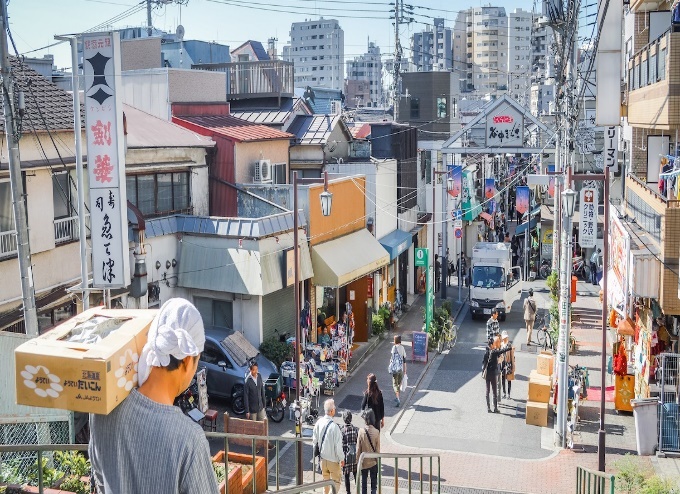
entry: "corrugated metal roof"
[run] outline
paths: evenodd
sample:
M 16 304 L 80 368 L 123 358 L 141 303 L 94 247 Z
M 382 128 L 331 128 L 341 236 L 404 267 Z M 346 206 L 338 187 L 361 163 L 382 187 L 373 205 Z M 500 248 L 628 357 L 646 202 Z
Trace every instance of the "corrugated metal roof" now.
M 266 125 L 283 125 L 290 114 L 290 111 L 270 110 L 261 110 L 257 111 L 241 111 L 243 112 L 235 111 L 230 114 L 235 117 L 248 122 Z
M 348 128 L 354 139 L 366 139 L 371 133 L 371 127 L 369 123 L 356 125 L 355 126 Z
M 340 115 L 297 115 L 293 121 L 288 130 L 295 134 L 299 144 L 310 144 L 317 145 L 326 143 L 332 131 L 340 119 Z
M 234 218 L 182 215 L 176 215 L 159 218 L 146 219 L 146 237 L 150 238 L 179 233 L 223 236 L 239 238 L 258 238 L 271 236 L 293 230 L 293 212 L 285 212 L 280 214 L 259 218 Z M 300 225 L 306 225 L 304 213 L 300 212 L 298 219 Z
M 127 148 L 148 148 L 201 147 L 212 147 L 216 144 L 210 137 L 202 136 L 183 127 L 146 113 L 129 105 L 123 105 L 127 124 Z
M 227 239 L 212 237 L 185 237 L 182 241 L 180 260 L 182 268 L 179 275 L 178 286 L 182 287 L 262 296 L 279 290 L 288 286 L 284 277 L 284 266 L 286 253 L 293 245 L 293 233 L 286 233 L 278 236 L 265 238 L 258 241 L 244 240 L 240 246 L 236 238 Z M 299 241 L 301 261 L 301 280 L 310 279 L 313 274 L 310 254 L 306 239 L 301 235 Z
M 256 141 L 272 139 L 290 139 L 294 137 L 293 135 L 264 125 L 253 124 L 230 115 L 216 115 L 214 116 L 179 116 L 175 118 L 209 129 L 215 132 L 240 142 L 249 141 Z

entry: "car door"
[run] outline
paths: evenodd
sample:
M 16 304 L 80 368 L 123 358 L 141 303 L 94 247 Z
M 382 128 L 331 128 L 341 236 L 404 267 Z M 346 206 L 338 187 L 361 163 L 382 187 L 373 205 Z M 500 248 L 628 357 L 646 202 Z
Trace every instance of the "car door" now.
M 207 370 L 207 375 L 206 382 L 209 395 L 229 398 L 231 391 L 230 381 L 231 381 L 230 371 L 233 372 L 233 365 L 225 356 L 223 351 L 216 343 L 211 340 L 207 339 L 205 343 L 204 350 L 201 354 L 200 360 Z

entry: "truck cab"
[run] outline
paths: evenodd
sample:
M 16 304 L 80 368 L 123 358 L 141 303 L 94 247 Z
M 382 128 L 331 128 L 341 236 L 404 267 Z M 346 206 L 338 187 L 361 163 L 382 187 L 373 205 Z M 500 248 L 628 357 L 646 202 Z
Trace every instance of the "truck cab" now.
M 522 287 L 521 270 L 520 266 L 512 266 L 511 248 L 509 243 L 479 242 L 474 246 L 471 259 L 470 274 L 470 311 L 473 319 L 488 317 L 494 308 L 498 310 L 500 320 L 505 320 L 507 313 L 511 312 L 513 302 L 519 299 Z

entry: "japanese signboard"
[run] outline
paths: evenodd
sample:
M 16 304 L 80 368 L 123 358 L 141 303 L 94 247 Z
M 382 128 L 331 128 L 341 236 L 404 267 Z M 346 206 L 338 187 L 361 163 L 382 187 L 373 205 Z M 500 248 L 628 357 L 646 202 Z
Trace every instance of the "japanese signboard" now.
M 487 116 L 486 127 L 486 147 L 519 147 L 523 146 L 524 120 L 522 113 L 509 104 L 505 103 L 500 105 Z
M 127 219 L 127 203 L 125 187 L 125 158 L 123 136 L 122 99 L 116 96 L 120 91 L 120 76 L 121 70 L 119 33 L 108 32 L 82 35 L 87 151 L 90 198 L 93 286 L 100 288 L 112 288 L 128 286 L 130 282 Z
M 579 227 L 579 243 L 582 248 L 594 248 L 596 244 L 597 230 L 597 216 L 598 192 L 596 188 L 589 188 L 585 187 L 581 190 L 580 199 L 580 207 L 581 219 Z
M 618 172 L 618 127 L 616 126 L 605 127 L 604 136 L 604 166 L 610 167 L 610 171 L 614 173 Z

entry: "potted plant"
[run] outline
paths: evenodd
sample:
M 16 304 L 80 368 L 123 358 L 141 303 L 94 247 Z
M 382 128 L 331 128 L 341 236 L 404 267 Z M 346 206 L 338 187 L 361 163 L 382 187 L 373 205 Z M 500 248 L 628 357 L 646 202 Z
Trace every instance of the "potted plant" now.
M 381 339 L 385 339 L 385 333 L 386 329 L 385 324 L 385 320 L 382 315 L 378 314 L 372 314 L 372 328 L 373 334 L 377 335 Z

